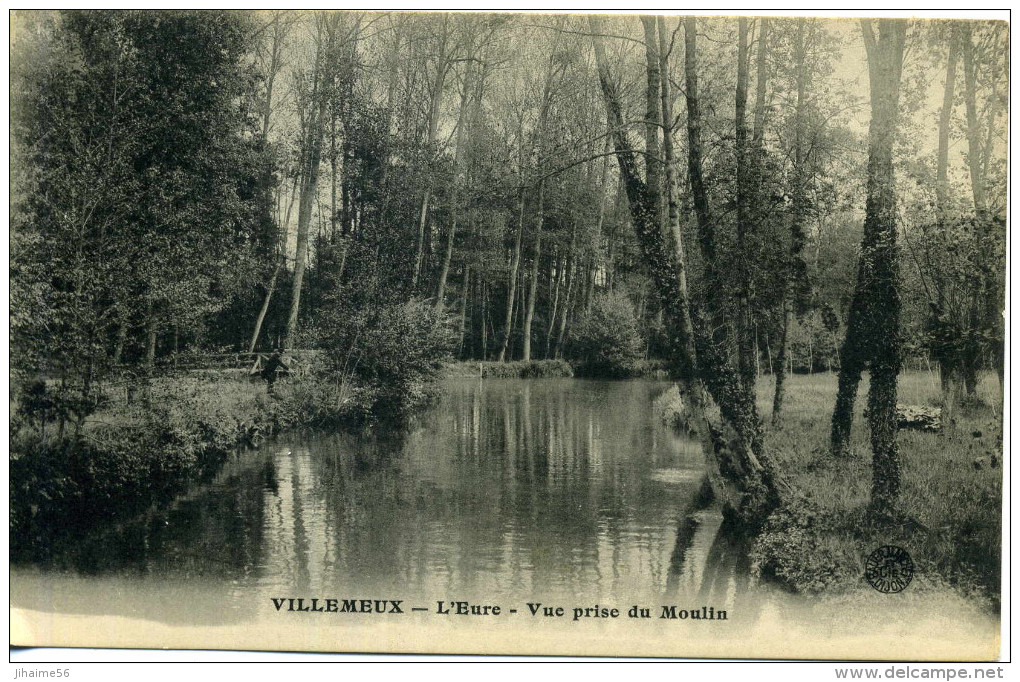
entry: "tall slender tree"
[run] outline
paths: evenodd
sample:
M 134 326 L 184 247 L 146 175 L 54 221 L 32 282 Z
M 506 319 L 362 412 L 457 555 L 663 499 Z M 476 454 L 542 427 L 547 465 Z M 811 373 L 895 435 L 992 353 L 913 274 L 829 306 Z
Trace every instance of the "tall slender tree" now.
M 896 193 L 893 166 L 893 145 L 897 122 L 899 98 L 907 24 L 905 20 L 880 19 L 876 28 L 871 19 L 861 21 L 869 68 L 872 117 L 869 132 L 866 215 L 855 287 L 845 340 L 842 347 L 837 400 L 832 420 L 832 450 L 843 456 L 848 452 L 855 397 L 863 368 L 870 367 L 868 413 L 873 457 L 872 508 L 883 513 L 890 511 L 898 495 L 900 484 L 900 464 L 897 445 L 896 383 L 901 364 L 900 305 L 897 259 Z
M 794 117 L 793 178 L 792 198 L 789 221 L 789 248 L 786 261 L 783 265 L 784 277 L 784 290 L 782 300 L 782 322 L 776 366 L 772 413 L 772 424 L 778 426 L 782 421 L 782 411 L 785 389 L 787 359 L 790 352 L 790 328 L 793 322 L 794 302 L 794 292 L 798 283 L 804 276 L 803 250 L 805 245 L 805 224 L 807 220 L 808 199 L 807 190 L 808 179 L 807 160 L 807 118 L 806 114 L 809 67 L 807 61 L 807 19 L 801 17 L 797 22 L 793 53 L 796 77 L 796 100 Z
M 717 492 L 740 519 L 749 524 L 760 523 L 768 512 L 779 503 L 781 489 L 786 487 L 765 450 L 760 421 L 753 407 L 753 398 L 742 390 L 736 372 L 713 346 L 709 332 L 695 327 L 687 286 L 680 226 L 668 236 L 662 231 L 664 204 L 639 175 L 635 151 L 626 134 L 619 92 L 612 78 L 601 40 L 602 31 L 598 19 L 590 18 L 600 84 L 609 117 L 615 151 L 628 200 L 632 221 L 662 309 L 667 320 L 672 375 L 679 381 L 707 455 L 716 472 Z M 697 111 L 695 21 L 687 18 L 686 63 L 688 108 Z M 720 429 L 708 420 L 706 389 L 720 409 L 723 421 Z M 702 260 L 709 262 L 704 246 L 714 249 L 713 234 L 701 233 Z M 698 172 L 691 185 L 702 182 L 699 156 L 690 165 Z M 699 210 L 706 215 L 708 210 L 706 194 Z M 658 55 L 654 55 L 654 71 L 659 72 Z M 655 159 L 646 154 L 646 165 Z M 659 100 L 657 88 L 652 96 Z M 697 132 L 700 120 L 693 125 Z M 700 145 L 699 136 L 693 142 Z

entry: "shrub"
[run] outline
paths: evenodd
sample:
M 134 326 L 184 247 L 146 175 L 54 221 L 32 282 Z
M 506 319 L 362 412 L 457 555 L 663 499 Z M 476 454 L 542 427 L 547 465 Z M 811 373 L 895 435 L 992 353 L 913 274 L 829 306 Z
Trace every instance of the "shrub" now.
M 684 430 L 690 428 L 688 410 L 677 386 L 674 385 L 653 400 L 653 408 L 654 412 L 664 424 L 678 430 Z
M 573 370 L 569 363 L 563 360 L 535 360 L 531 361 L 487 362 L 462 363 L 466 366 L 474 367 L 473 373 L 469 376 L 481 376 L 485 378 L 568 378 L 573 376 Z
M 641 360 L 635 363 L 632 373 L 632 376 L 636 377 L 663 380 L 668 379 L 669 375 L 668 364 L 665 360 L 652 358 L 653 359 Z
M 571 334 L 570 354 L 578 362 L 578 375 L 621 378 L 633 375 L 643 356 L 639 325 L 629 298 L 624 293 L 614 292 L 598 296 L 593 302 L 591 311 L 576 324 Z
M 52 551 L 54 538 L 84 530 L 106 519 L 129 516 L 154 503 L 169 499 L 192 481 L 211 477 L 234 447 L 258 443 L 272 426 L 285 423 L 287 401 L 270 399 L 263 386 L 243 380 L 178 377 L 168 381 L 154 381 L 147 392 L 149 399 L 111 405 L 99 417 L 59 437 L 54 427 L 46 437 L 40 427 L 25 428 L 12 439 L 10 465 L 10 532 L 13 556 Z
M 361 405 L 380 417 L 402 417 L 428 401 L 432 394 L 432 384 L 441 377 L 453 344 L 453 335 L 444 316 L 431 305 L 421 300 L 412 300 L 407 302 L 382 306 L 357 313 L 346 320 L 338 322 L 326 335 L 326 376 L 339 392 L 356 395 Z

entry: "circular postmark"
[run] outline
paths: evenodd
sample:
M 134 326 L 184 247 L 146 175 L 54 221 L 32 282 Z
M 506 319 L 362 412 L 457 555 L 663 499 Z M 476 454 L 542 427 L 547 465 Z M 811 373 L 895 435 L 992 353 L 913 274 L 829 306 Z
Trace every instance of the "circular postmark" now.
M 914 574 L 914 564 L 908 552 L 903 548 L 893 545 L 884 545 L 875 550 L 868 558 L 866 564 L 865 577 L 869 584 L 877 591 L 888 594 L 902 592 L 910 583 Z

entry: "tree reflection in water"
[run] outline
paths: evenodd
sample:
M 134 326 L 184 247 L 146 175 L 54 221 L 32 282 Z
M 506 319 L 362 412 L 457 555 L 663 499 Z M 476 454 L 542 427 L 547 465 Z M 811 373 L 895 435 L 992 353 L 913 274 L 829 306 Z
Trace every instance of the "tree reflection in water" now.
M 294 433 L 232 459 L 211 484 L 194 489 L 169 508 L 105 534 L 100 542 L 80 541 L 71 563 L 78 571 L 99 575 L 141 575 L 154 583 L 179 584 L 199 578 L 257 602 L 256 594 L 355 594 L 431 599 L 574 600 L 578 603 L 633 603 L 668 592 L 693 600 L 704 582 L 714 604 L 725 607 L 731 586 L 746 592 L 746 555 L 722 533 L 716 538 L 719 521 L 707 507 L 699 486 L 704 464 L 699 445 L 662 426 L 650 406 L 665 385 L 644 381 L 546 380 L 450 381 L 439 404 L 402 430 L 379 429 L 368 435 Z

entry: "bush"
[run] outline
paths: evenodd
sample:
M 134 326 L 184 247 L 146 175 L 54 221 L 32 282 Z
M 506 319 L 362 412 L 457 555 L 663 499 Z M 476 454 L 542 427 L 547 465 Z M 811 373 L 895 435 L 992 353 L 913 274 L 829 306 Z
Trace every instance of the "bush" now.
M 421 300 L 412 300 L 405 303 L 386 305 L 364 311 L 336 324 L 326 335 L 326 377 L 336 386 L 340 394 L 356 395 L 361 406 L 380 417 L 403 417 L 430 399 L 434 382 L 439 379 L 449 358 L 453 342 L 453 335 L 444 316 L 431 305 Z
M 476 377 L 480 375 L 485 378 L 568 378 L 573 376 L 573 370 L 569 363 L 563 360 L 534 360 L 532 361 L 487 362 L 462 363 L 467 367 L 473 367 L 473 373 L 469 375 Z
M 578 322 L 571 333 L 570 354 L 578 362 L 578 375 L 614 378 L 624 378 L 634 375 L 643 356 L 639 325 L 629 298 L 623 293 L 615 292 L 598 296 L 593 302 L 591 312 Z
M 690 415 L 677 386 L 673 386 L 653 400 L 653 411 L 664 424 L 678 430 L 685 430 L 691 427 L 689 421 Z
M 39 425 L 24 427 L 12 436 L 10 462 L 10 533 L 13 556 L 21 557 L 52 551 L 55 538 L 85 530 L 104 520 L 129 516 L 155 503 L 167 500 L 194 480 L 205 480 L 218 471 L 227 454 L 235 448 L 259 443 L 273 427 L 288 424 L 288 414 L 295 411 L 288 400 L 272 400 L 263 386 L 244 380 L 179 377 L 151 382 L 147 399 L 109 405 L 97 418 L 59 436 L 54 426 L 46 437 Z

